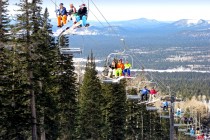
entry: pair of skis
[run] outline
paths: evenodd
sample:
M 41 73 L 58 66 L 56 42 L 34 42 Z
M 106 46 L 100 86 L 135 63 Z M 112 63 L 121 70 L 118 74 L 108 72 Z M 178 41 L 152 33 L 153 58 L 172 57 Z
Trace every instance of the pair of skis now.
M 149 101 L 141 101 L 137 104 L 144 104 L 149 105 L 147 104 L 152 104 L 160 99 L 155 99 L 157 100 Z
M 73 30 L 78 28 L 82 28 L 81 23 L 81 21 L 77 22 L 78 23 L 71 25 L 73 26 L 68 27 L 68 26 L 60 28 L 59 30 L 61 30 L 59 34 L 59 36 L 63 34 L 68 34 L 72 33 Z M 84 27 L 87 27 L 90 25 L 88 23 L 87 26 Z

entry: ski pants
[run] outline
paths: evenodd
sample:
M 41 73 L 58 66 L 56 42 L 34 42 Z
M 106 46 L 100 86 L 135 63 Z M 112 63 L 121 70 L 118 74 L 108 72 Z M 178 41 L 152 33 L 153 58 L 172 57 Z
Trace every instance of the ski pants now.
M 114 74 L 115 76 L 115 69 L 111 69 L 111 67 L 109 70 L 108 77 L 113 77 Z
M 168 106 L 163 106 L 163 110 L 168 110 Z
M 80 16 L 76 16 L 76 20 L 78 23 L 81 19 L 82 21 L 82 26 L 86 26 L 87 20 L 87 16 L 83 15 L 82 17 Z
M 63 25 L 67 23 L 67 15 L 62 15 L 64 16 L 59 15 L 57 18 L 58 26 L 62 26 L 62 23 Z
M 130 76 L 130 69 L 124 69 L 123 72 L 124 77 L 125 76 L 127 72 L 128 76 Z
M 122 76 L 122 69 L 121 68 L 117 68 L 115 72 L 115 77 L 119 76 L 117 75 Z
M 155 94 L 149 94 L 149 101 L 151 101 L 155 100 Z
M 145 101 L 147 101 L 148 97 L 148 95 L 146 94 L 141 94 L 141 101 L 143 101 L 144 100 L 144 96 L 145 96 Z

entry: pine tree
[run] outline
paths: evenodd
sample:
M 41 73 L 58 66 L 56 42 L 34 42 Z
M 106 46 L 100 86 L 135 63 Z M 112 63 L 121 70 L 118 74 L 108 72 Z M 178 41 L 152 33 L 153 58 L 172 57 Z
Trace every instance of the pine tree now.
M 6 33 L 8 33 L 10 25 L 9 24 L 10 20 L 8 16 L 8 12 L 7 8 L 8 4 L 8 0 L 0 0 L 0 42 L 4 42 L 8 40 L 9 39 L 7 34 L 6 36 Z
M 28 134 L 30 127 L 30 116 L 28 108 L 29 100 L 29 96 L 25 92 L 27 84 L 26 82 L 25 82 L 27 78 L 24 72 L 25 65 L 21 62 L 25 60 L 21 58 L 20 50 L 16 50 L 16 45 L 14 45 L 14 47 L 10 50 L 7 48 L 1 48 L 1 52 L 0 54 L 1 58 L 1 62 L 3 61 L 0 72 L 0 83 L 4 83 L 0 86 L 1 89 L 0 96 L 1 101 L 0 102 L 1 109 L 0 114 L 0 139 L 19 139 L 28 138 Z
M 38 17 L 36 18 L 40 18 L 40 22 L 35 23 L 32 36 L 35 40 L 32 41 L 36 42 L 36 45 L 37 46 L 34 50 L 34 59 L 35 59 L 33 71 L 34 75 L 34 80 L 36 99 L 37 118 L 38 126 L 38 137 L 40 137 L 43 139 L 54 139 L 58 138 L 59 121 L 56 116 L 58 115 L 54 113 L 59 111 L 57 106 L 58 104 L 56 100 L 58 91 L 59 83 L 57 83 L 56 78 L 57 78 L 55 73 L 58 71 L 58 67 L 56 62 L 59 58 L 57 49 L 54 42 L 54 37 L 51 37 L 52 31 L 52 25 L 50 25 L 49 14 L 47 9 L 46 8 L 43 17 Z M 40 15 L 39 11 L 38 10 L 38 15 Z M 36 40 L 40 40 L 37 43 Z M 38 27 L 41 26 L 42 28 Z
M 58 117 L 59 123 L 59 128 L 60 134 L 59 138 L 65 140 L 73 139 L 75 138 L 75 134 L 77 107 L 77 100 L 76 100 L 78 93 L 76 79 L 76 75 L 74 71 L 75 69 L 73 65 L 73 62 L 71 54 L 70 56 L 61 56 L 60 64 L 59 77 L 58 76 L 59 80 L 58 101 L 58 110 L 59 119 Z
M 142 110 L 144 106 L 143 107 L 137 104 L 139 102 L 135 100 L 128 100 L 126 103 L 126 108 L 127 106 L 126 113 L 126 131 L 125 136 L 126 134 L 126 139 L 134 139 L 138 138 L 138 139 L 142 138 L 141 135 L 142 137 L 142 132 L 141 130 L 143 129 L 142 124 L 143 126 L 143 121 L 142 121 L 143 119 Z M 136 89 L 132 89 L 131 91 L 131 95 L 135 95 L 137 94 Z
M 97 76 L 97 73 L 95 69 L 95 64 L 93 55 L 91 52 L 91 57 L 89 58 L 88 56 L 88 62 L 87 62 L 85 71 L 84 78 L 80 91 L 79 98 L 78 97 L 79 105 L 78 124 L 77 133 L 78 137 L 76 138 L 85 140 L 88 139 L 93 139 L 95 140 L 102 139 L 102 130 L 103 126 L 102 117 L 102 109 L 101 111 L 102 103 L 101 105 L 102 98 L 102 94 L 100 82 Z
M 106 126 L 106 136 L 105 134 L 106 139 L 115 139 L 113 140 L 121 139 L 125 139 L 125 131 L 126 113 L 126 102 L 125 104 L 126 99 L 125 86 L 125 81 L 121 81 L 120 84 L 107 84 L 103 86 L 104 103 L 103 112 L 103 118 L 105 122 Z
M 33 41 L 32 37 L 35 31 L 35 34 L 38 28 L 37 22 L 34 19 L 34 13 L 36 13 L 37 7 L 39 1 L 33 0 L 30 4 L 28 0 L 22 0 L 24 1 L 20 1 L 20 2 L 18 5 L 20 8 L 19 12 L 21 13 L 17 15 L 17 19 L 18 21 L 16 27 L 17 25 L 17 30 L 18 32 L 22 32 L 22 38 L 19 38 L 19 41 L 21 41 L 21 46 L 24 48 L 27 66 L 27 81 L 28 85 L 27 88 L 27 93 L 30 94 L 30 103 L 31 111 L 32 131 L 32 140 L 36 140 L 37 138 L 37 118 L 36 114 L 35 95 L 35 84 L 34 75 L 33 71 L 34 63 L 36 60 L 34 53 L 35 49 L 39 44 L 35 44 L 37 43 Z

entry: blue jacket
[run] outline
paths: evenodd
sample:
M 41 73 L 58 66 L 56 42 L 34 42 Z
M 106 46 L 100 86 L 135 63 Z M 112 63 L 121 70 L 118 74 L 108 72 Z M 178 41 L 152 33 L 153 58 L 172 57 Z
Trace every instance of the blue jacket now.
M 164 101 L 166 102 L 163 102 L 163 106 L 168 106 L 168 102 Z
M 193 136 L 195 135 L 195 132 L 192 128 L 190 131 L 190 135 Z
M 147 89 L 143 88 L 143 89 L 139 91 L 143 94 L 148 94 L 150 91 Z
M 65 7 L 62 8 L 64 9 L 59 9 L 58 8 L 57 13 L 62 16 L 64 15 L 67 15 L 67 11 Z

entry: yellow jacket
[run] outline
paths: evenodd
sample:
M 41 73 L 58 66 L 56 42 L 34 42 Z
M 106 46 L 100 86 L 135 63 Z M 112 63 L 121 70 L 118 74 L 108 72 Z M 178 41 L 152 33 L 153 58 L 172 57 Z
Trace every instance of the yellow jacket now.
M 131 68 L 131 64 L 129 63 L 125 63 L 124 65 L 125 69 L 127 69 Z

